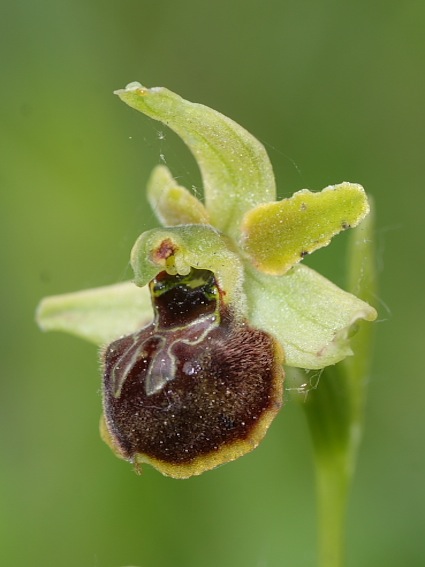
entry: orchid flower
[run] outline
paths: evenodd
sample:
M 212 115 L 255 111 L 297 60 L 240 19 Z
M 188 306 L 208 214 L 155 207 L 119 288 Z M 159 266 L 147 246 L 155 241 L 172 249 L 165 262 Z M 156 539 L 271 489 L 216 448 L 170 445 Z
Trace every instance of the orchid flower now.
M 376 310 L 303 264 L 303 257 L 326 245 L 340 232 L 358 225 L 369 213 L 369 202 L 361 185 L 345 182 L 314 192 L 305 189 L 277 202 L 273 169 L 263 145 L 234 121 L 207 107 L 187 101 L 165 88 L 146 88 L 135 82 L 116 93 L 123 102 L 174 130 L 192 151 L 201 171 L 204 198 L 202 202 L 177 182 L 164 164 L 155 167 L 148 182 L 147 197 L 162 227 L 144 232 L 137 240 L 130 254 L 135 280 L 95 289 L 45 298 L 38 308 L 37 319 L 41 329 L 66 331 L 100 345 L 103 370 L 103 416 L 101 422 L 102 437 L 117 455 L 131 462 L 137 470 L 143 462 L 151 464 L 167 476 L 186 479 L 241 456 L 257 446 L 282 405 L 284 368 L 319 369 L 335 364 L 352 355 L 350 338 L 358 320 L 374 321 Z

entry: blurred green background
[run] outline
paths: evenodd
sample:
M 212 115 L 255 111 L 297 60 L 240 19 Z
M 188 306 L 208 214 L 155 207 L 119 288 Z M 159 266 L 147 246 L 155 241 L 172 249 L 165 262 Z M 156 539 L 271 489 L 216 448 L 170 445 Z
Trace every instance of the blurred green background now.
M 184 185 L 200 187 L 199 175 L 192 157 L 172 133 L 122 104 L 111 92 L 136 79 L 147 86 L 166 86 L 192 101 L 205 103 L 238 121 L 266 145 L 276 172 L 280 197 L 305 187 L 315 190 L 344 180 L 362 183 L 375 200 L 377 211 L 377 245 L 380 280 L 376 349 L 367 413 L 367 424 L 349 510 L 348 567 L 425 565 L 424 510 L 424 379 L 420 354 L 423 349 L 423 183 L 425 112 L 424 34 L 425 4 L 421 1 L 265 0 L 151 2 L 131 0 L 19 0 L 2 4 L 0 43 L 2 56 L 1 121 L 1 369 L 0 564 L 13 566 L 158 567 L 262 567 L 315 565 L 315 520 L 314 479 L 309 439 L 302 410 L 290 397 L 263 444 L 243 459 L 188 481 L 171 480 L 147 467 L 139 478 L 127 463 L 117 460 L 99 438 L 100 381 L 96 348 L 67 335 L 40 333 L 34 322 L 34 311 L 41 296 L 117 282 L 132 276 L 128 264 L 129 250 L 140 232 L 155 225 L 143 192 L 151 167 L 164 160 Z M 345 234 L 332 246 L 314 255 L 312 265 L 343 285 Z

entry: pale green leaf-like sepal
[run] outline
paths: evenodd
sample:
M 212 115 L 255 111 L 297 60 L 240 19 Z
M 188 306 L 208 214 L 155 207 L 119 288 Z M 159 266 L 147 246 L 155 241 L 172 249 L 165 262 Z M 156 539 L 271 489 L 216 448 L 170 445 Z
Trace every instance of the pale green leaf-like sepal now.
M 243 266 L 239 256 L 228 247 L 229 240 L 209 225 L 184 225 L 160 229 L 153 229 L 142 234 L 135 243 L 131 253 L 131 262 L 135 276 L 136 285 L 145 285 L 161 271 L 165 270 L 172 275 L 178 274 L 185 275 L 189 273 L 191 268 L 211 270 L 215 275 L 220 288 L 224 292 L 223 301 L 232 304 L 241 314 L 244 310 L 243 279 Z
M 166 166 L 158 165 L 153 171 L 148 182 L 147 189 L 147 194 L 151 207 L 161 224 L 165 226 L 172 226 L 184 224 L 209 224 L 209 218 L 208 212 L 202 203 L 185 188 L 177 184 L 177 183 Z
M 366 303 L 341 289 L 313 270 L 303 265 L 299 265 L 283 276 L 270 276 L 248 267 L 245 283 L 245 289 L 247 297 L 248 314 L 251 324 L 273 334 L 281 343 L 285 352 L 285 361 L 287 365 L 309 369 L 318 369 L 336 363 L 352 353 L 349 343 L 350 328 L 360 319 L 371 321 L 376 318 L 376 310 Z
M 177 133 L 193 153 L 201 171 L 204 187 L 206 206 L 213 225 L 223 232 L 235 238 L 239 237 L 239 228 L 242 217 L 248 210 L 261 203 L 275 200 L 275 182 L 271 164 L 263 145 L 237 123 L 211 108 L 185 100 L 176 94 L 162 87 L 146 88 L 138 83 L 131 83 L 125 89 L 116 91 L 119 97 L 130 106 L 142 112 L 153 119 L 161 121 Z
M 363 188 L 359 184 L 343 183 L 338 185 L 327 187 L 317 194 L 305 189 L 296 193 L 291 197 L 278 202 L 263 204 L 253 209 L 246 214 L 243 221 L 243 247 L 258 269 L 268 274 L 281 275 L 285 273 L 306 255 L 330 243 L 331 238 L 343 230 L 356 226 L 369 212 L 369 204 Z
M 71 293 L 46 297 L 39 304 L 36 315 L 37 322 L 44 331 L 63 331 L 77 336 L 99 345 L 103 345 L 111 342 L 121 336 L 129 334 L 141 328 L 152 320 L 153 314 L 148 286 L 141 288 L 129 281 L 124 283 Z

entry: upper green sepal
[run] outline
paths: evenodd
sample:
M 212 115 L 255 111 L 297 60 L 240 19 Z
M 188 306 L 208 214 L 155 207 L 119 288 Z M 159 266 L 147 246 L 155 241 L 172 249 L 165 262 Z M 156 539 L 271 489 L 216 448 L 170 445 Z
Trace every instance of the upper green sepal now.
M 242 246 L 258 269 L 269 274 L 280 275 L 285 273 L 306 255 L 321 247 L 328 245 L 332 237 L 343 230 L 356 226 L 370 211 L 366 195 L 362 187 L 357 184 L 343 183 L 338 185 L 327 187 L 317 194 L 305 189 L 297 192 L 292 197 L 276 202 L 259 205 L 245 214 L 242 226 Z
M 176 94 L 162 87 L 146 88 L 139 83 L 131 83 L 124 89 L 116 91 L 117 95 L 130 106 L 157 120 L 162 122 L 175 131 L 191 150 L 199 166 L 202 176 L 206 207 L 212 224 L 225 234 L 237 238 L 239 234 L 240 223 L 245 213 L 256 205 L 274 200 L 276 193 L 274 176 L 271 164 L 263 145 L 243 128 L 232 120 L 211 108 L 185 100 Z

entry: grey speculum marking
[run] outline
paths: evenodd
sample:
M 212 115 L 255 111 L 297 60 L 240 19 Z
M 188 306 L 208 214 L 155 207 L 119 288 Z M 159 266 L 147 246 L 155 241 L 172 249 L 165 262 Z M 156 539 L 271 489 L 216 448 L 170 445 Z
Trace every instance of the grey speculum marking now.
M 146 336 L 147 327 L 133 335 L 131 343 L 116 361 L 112 369 L 112 378 L 114 397 L 118 398 L 125 382 L 135 366 L 143 359 L 147 365 L 144 384 L 146 396 L 151 396 L 162 391 L 165 385 L 175 378 L 178 364 L 174 350 L 179 344 L 189 345 L 198 345 L 207 339 L 212 330 L 220 324 L 219 303 L 219 290 L 213 273 L 207 270 L 192 269 L 187 276 L 172 276 L 163 271 L 149 284 L 154 312 L 154 320 L 150 327 L 149 337 Z M 201 369 L 195 365 L 188 369 L 188 374 L 195 374 Z

